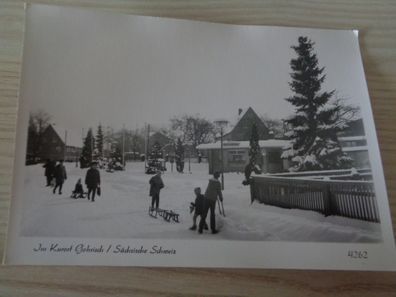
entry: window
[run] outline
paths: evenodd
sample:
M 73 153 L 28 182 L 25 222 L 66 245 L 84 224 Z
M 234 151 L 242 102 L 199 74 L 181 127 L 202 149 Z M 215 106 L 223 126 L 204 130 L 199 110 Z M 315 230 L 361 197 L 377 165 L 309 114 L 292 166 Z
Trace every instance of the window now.
M 231 163 L 246 163 L 246 154 L 244 150 L 231 150 L 233 151 L 228 151 L 228 162 Z

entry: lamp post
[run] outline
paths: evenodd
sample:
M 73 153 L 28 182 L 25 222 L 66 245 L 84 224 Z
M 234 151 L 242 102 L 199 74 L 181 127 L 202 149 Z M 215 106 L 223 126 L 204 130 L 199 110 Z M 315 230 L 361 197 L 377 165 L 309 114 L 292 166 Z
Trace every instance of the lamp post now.
M 228 123 L 228 121 L 223 119 L 219 120 L 216 120 L 215 123 L 217 125 L 220 127 L 220 133 L 221 139 L 220 137 L 221 147 L 220 151 L 221 165 L 221 180 L 222 190 L 224 190 L 224 159 L 223 154 L 224 156 L 223 147 L 223 140 L 224 128 Z

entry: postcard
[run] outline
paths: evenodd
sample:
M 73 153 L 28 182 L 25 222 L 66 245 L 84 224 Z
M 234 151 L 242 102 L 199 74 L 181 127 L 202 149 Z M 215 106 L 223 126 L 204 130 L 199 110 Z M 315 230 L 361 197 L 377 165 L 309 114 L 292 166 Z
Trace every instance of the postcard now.
M 365 270 L 395 270 L 395 245 L 381 159 L 356 31 L 219 24 L 185 20 L 117 14 L 86 9 L 28 4 L 27 10 L 15 156 L 15 165 L 5 263 L 13 265 L 86 265 L 269 268 Z

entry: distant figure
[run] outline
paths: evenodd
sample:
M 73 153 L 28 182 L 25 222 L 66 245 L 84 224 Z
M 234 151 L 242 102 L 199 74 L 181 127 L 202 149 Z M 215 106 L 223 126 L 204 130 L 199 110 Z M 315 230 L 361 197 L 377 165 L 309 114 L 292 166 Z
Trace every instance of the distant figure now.
M 201 217 L 199 228 L 198 232 L 201 234 L 207 221 L 205 221 L 209 210 L 210 210 L 210 225 L 212 234 L 218 233 L 218 230 L 216 230 L 215 215 L 215 210 L 217 199 L 223 202 L 223 198 L 221 190 L 221 182 L 219 181 L 220 173 L 216 171 L 213 175 L 213 178 L 210 179 L 205 193 L 205 209 Z
M 191 228 L 190 226 L 190 230 L 196 230 L 197 228 L 197 226 L 196 221 L 198 216 L 202 216 L 205 209 L 205 199 L 204 195 L 201 194 L 201 189 L 202 188 L 198 187 L 194 189 L 194 192 L 196 196 L 195 202 L 193 203 L 191 203 L 191 213 L 194 209 L 195 211 L 193 217 L 193 224 Z M 204 229 L 206 230 L 209 228 L 208 227 L 205 221 Z
M 79 179 L 78 179 L 77 183 L 76 183 L 74 191 L 73 190 L 71 198 L 84 198 L 84 194 L 83 187 L 81 182 L 81 178 Z
M 45 168 L 45 174 L 44 174 L 46 178 L 46 187 L 50 186 L 51 184 L 52 179 L 54 175 L 55 166 L 54 162 L 49 159 L 47 159 L 45 165 L 44 163 L 43 168 Z
M 97 168 L 97 163 L 92 161 L 90 169 L 87 171 L 85 179 L 85 183 L 88 189 L 88 191 L 87 198 L 93 202 L 95 201 L 95 195 L 97 191 L 100 186 L 100 174 L 98 169 Z
M 161 177 L 161 172 L 159 169 L 156 174 L 149 180 L 150 188 L 149 196 L 153 197 L 152 198 L 151 207 L 154 208 L 154 204 L 156 209 L 158 209 L 159 206 L 160 192 L 161 189 L 164 188 L 164 184 Z
M 202 155 L 199 151 L 198 156 L 198 163 L 201 163 L 202 161 Z
M 65 166 L 63 164 L 63 160 L 60 160 L 58 165 L 55 167 L 54 172 L 55 182 L 55 186 L 53 190 L 53 194 L 55 194 L 57 188 L 59 188 L 59 195 L 62 194 L 62 189 L 64 181 L 68 178 L 67 177 Z

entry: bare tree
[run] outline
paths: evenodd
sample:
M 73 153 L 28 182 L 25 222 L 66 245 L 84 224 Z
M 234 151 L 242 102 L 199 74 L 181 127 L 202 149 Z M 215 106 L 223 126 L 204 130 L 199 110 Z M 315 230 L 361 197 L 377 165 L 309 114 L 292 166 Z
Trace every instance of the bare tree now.
M 337 112 L 334 115 L 337 125 L 342 129 L 344 129 L 348 127 L 348 123 L 352 122 L 360 117 L 360 108 L 346 103 L 347 100 L 343 98 L 336 98 L 332 104 L 335 108 Z
M 214 124 L 204 118 L 200 117 L 197 115 L 194 116 L 190 115 L 182 115 L 184 116 L 175 117 L 171 119 L 171 126 L 172 130 L 182 132 L 180 137 L 183 143 L 187 142 L 191 142 L 195 147 L 200 144 L 209 142 L 213 140 L 215 135 L 215 128 Z
M 47 128 L 50 123 L 51 119 L 51 117 L 48 113 L 43 110 L 39 110 L 31 114 L 31 117 L 34 124 L 36 128 L 36 133 L 37 131 L 38 135 L 42 135 L 42 134 L 46 128 Z
M 42 141 L 42 136 L 45 130 L 49 125 L 51 120 L 51 116 L 46 112 L 42 110 L 37 111 L 29 115 L 28 138 L 27 155 L 27 159 L 31 159 L 36 160 L 38 157 Z
M 272 132 L 274 136 L 278 138 L 282 138 L 284 136 L 284 132 L 283 123 L 281 119 L 277 119 L 273 118 L 266 114 L 262 115 L 261 114 L 260 118 L 263 122 L 270 132 Z

